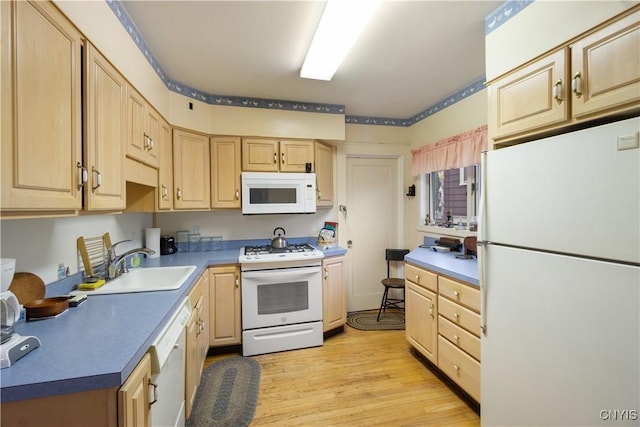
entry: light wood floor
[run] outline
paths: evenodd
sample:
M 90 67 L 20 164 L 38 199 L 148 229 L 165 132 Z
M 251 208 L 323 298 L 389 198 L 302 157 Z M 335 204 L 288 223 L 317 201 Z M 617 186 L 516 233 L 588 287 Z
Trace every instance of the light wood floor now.
M 477 426 L 481 425 L 479 416 L 424 365 L 412 352 L 406 340 L 404 331 L 361 331 L 345 326 L 345 332 L 327 339 L 322 347 L 255 356 L 261 367 L 261 380 L 258 404 L 251 426 Z M 229 355 L 207 357 L 207 365 Z

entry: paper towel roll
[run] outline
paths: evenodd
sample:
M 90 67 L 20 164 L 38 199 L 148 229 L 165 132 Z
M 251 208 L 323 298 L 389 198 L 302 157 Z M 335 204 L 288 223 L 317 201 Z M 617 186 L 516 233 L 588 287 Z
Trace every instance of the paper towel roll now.
M 152 255 L 147 255 L 148 258 L 156 258 L 160 256 L 160 236 L 161 228 L 145 228 L 145 247 L 156 252 Z

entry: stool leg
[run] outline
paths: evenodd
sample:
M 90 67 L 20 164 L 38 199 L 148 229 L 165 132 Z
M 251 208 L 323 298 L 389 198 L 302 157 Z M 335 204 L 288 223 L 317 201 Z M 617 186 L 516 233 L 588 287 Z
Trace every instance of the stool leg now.
M 388 297 L 388 292 L 389 288 L 385 286 L 385 291 L 384 291 L 382 300 L 378 315 L 377 316 L 377 321 L 379 321 L 380 316 L 383 309 L 386 305 L 387 295 Z

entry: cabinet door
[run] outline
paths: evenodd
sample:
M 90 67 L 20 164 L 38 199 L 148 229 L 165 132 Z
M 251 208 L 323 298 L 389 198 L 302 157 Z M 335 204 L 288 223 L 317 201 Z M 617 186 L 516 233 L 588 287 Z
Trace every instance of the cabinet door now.
M 571 46 L 572 64 L 572 104 L 573 116 L 578 119 L 594 118 L 600 115 L 637 108 L 640 101 L 640 10 L 636 10 L 634 13 L 578 41 Z
M 333 207 L 333 147 L 316 141 L 315 144 L 315 165 L 314 169 L 316 173 L 317 185 L 317 196 L 316 207 Z
M 300 172 L 304 173 L 306 169 L 306 163 L 314 164 L 314 143 L 310 140 L 281 140 L 279 145 L 280 157 L 280 164 L 279 168 L 281 172 Z
M 125 139 L 126 149 L 126 155 L 141 162 L 146 161 L 147 144 L 145 136 L 145 102 L 141 95 L 129 84 L 127 84 L 127 98 L 126 133 Z
M 209 141 L 206 136 L 181 130 L 174 130 L 173 141 L 174 186 L 174 209 L 208 209 L 210 205 L 210 174 Z
M 203 274 L 199 280 L 201 282 L 202 290 L 202 294 L 201 303 L 198 307 L 198 320 L 200 328 L 198 337 L 200 360 L 200 366 L 202 370 L 210 345 L 210 302 L 209 298 L 210 278 L 210 274 L 208 271 Z
M 126 105 L 126 82 L 118 72 L 88 41 L 86 45 L 85 96 L 86 108 L 85 163 L 89 171 L 89 181 L 85 188 L 86 208 L 90 210 L 119 210 L 125 208 L 124 155 Z
M 161 116 L 147 103 L 145 113 L 145 128 L 146 152 L 145 163 L 152 167 L 158 168 L 160 163 L 160 151 L 158 142 L 159 140 L 161 129 Z
M 565 48 L 549 55 L 492 83 L 488 88 L 489 104 L 489 115 L 488 119 L 489 135 L 496 140 L 559 124 L 569 120 L 569 102 L 568 69 L 566 65 L 567 49 Z
M 198 313 L 194 309 L 186 326 L 186 349 L 185 372 L 185 417 L 189 418 L 197 390 L 200 381 L 201 369 L 200 363 L 201 357 L 199 350 L 198 336 L 199 332 Z
M 119 418 L 118 425 L 121 427 L 146 427 L 151 426 L 150 407 L 150 400 L 151 364 L 149 354 L 145 354 L 142 360 L 133 371 L 126 381 L 118 391 L 118 410 Z
M 346 258 L 342 256 L 326 258 L 323 261 L 323 332 L 342 326 L 346 323 L 347 314 L 346 303 Z
M 433 363 L 437 364 L 437 318 L 438 314 L 436 294 L 422 287 L 410 282 L 406 282 L 405 308 L 406 326 L 406 336 L 408 341 L 422 354 Z
M 210 291 L 209 295 L 210 307 L 210 332 L 210 346 L 218 346 L 236 344 L 241 344 L 241 311 L 240 274 L 238 266 L 226 266 L 210 268 Z
M 170 210 L 173 206 L 173 163 L 172 140 L 172 128 L 166 121 L 161 120 L 157 145 L 159 151 L 159 157 L 160 161 L 158 175 L 158 210 Z
M 275 172 L 279 170 L 278 157 L 279 153 L 277 140 L 270 139 L 242 138 L 242 171 L 267 172 Z
M 1 112 L 1 134 L 2 193 L 0 205 L 3 210 L 32 210 L 36 209 L 77 210 L 82 208 L 81 171 L 78 167 L 82 161 L 81 44 L 81 33 L 49 2 L 4 2 L 0 4 L 1 51 L 0 72 L 2 97 Z
M 211 137 L 211 172 L 212 176 L 211 183 L 211 208 L 241 208 L 240 190 L 241 168 L 241 139 L 238 137 Z

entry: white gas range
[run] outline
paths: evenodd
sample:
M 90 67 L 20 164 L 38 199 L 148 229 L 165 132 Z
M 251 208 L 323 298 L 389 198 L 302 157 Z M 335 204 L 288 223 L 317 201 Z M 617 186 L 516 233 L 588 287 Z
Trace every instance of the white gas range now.
M 240 250 L 239 261 L 241 265 L 242 297 L 243 356 L 246 356 L 323 345 L 322 302 L 322 284 L 321 261 L 324 256 L 321 251 L 308 244 L 291 244 L 284 248 L 273 248 L 269 245 L 244 247 Z

